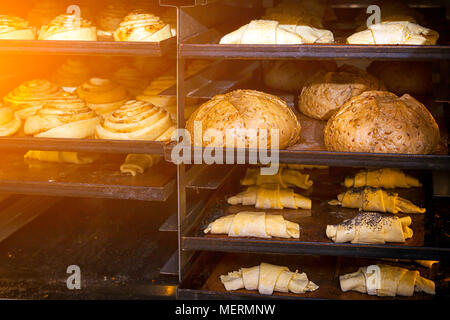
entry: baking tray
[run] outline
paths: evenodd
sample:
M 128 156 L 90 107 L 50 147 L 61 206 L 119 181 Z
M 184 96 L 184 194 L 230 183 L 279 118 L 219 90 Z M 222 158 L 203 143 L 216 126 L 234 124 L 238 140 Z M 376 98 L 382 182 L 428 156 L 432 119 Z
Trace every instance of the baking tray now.
M 244 177 L 244 167 L 241 167 L 226 183 L 211 196 L 191 228 L 182 236 L 182 247 L 186 250 L 198 250 L 240 252 L 262 252 L 296 254 L 314 254 L 376 257 L 399 258 L 436 259 L 437 260 L 450 259 L 450 248 L 437 246 L 434 234 L 442 231 L 435 230 L 433 212 L 430 207 L 432 201 L 429 194 L 431 190 L 430 179 L 430 174 L 426 172 L 415 172 L 424 185 L 422 188 L 394 189 L 401 196 L 410 200 L 417 205 L 427 208 L 427 212 L 423 214 L 408 214 L 412 219 L 411 227 L 415 234 L 404 243 L 369 244 L 335 243 L 326 237 L 325 232 L 327 224 L 337 224 L 346 219 L 356 216 L 359 210 L 328 205 L 328 201 L 336 198 L 337 195 L 347 189 L 340 185 L 346 175 L 353 174 L 359 170 L 351 168 L 331 168 L 324 170 L 308 170 L 314 183 L 313 187 L 307 190 L 295 189 L 295 192 L 302 194 L 312 199 L 312 210 L 294 210 L 290 209 L 278 210 L 265 210 L 257 209 L 253 206 L 228 205 L 226 199 L 246 188 L 239 185 L 239 179 Z M 203 231 L 209 223 L 222 216 L 248 210 L 253 211 L 262 211 L 275 214 L 282 214 L 288 220 L 299 223 L 300 227 L 300 239 L 286 239 L 276 238 L 264 239 L 248 237 L 229 237 L 225 235 L 205 235 Z
M 119 168 L 125 159 L 125 155 L 101 155 L 94 163 L 81 165 L 55 163 L 32 160 L 24 160 L 23 153 L 3 152 L 0 162 L 0 191 L 14 193 L 77 197 L 109 198 L 120 199 L 130 199 L 150 201 L 166 201 L 175 190 L 176 167 L 172 164 L 162 161 L 141 174 L 134 177 L 120 172 Z
M 71 54 L 82 55 L 120 55 L 127 56 L 131 55 L 136 56 L 141 55 L 159 57 L 176 54 L 177 43 L 176 36 L 159 42 L 132 42 L 110 41 L 80 41 L 38 40 L 0 40 L 0 54 L 53 54 L 51 55 L 60 54 L 67 55 Z
M 233 253 L 215 254 L 202 252 L 196 259 L 187 273 L 185 278 L 178 288 L 177 299 L 280 299 L 360 300 L 430 300 L 434 298 L 440 298 L 439 291 L 440 282 L 437 280 L 437 296 L 416 293 L 411 297 L 378 297 L 351 291 L 345 293 L 340 290 L 339 275 L 355 272 L 360 267 L 378 263 L 390 264 L 419 270 L 422 276 L 427 277 L 433 276 L 430 271 L 412 264 L 398 263 L 369 259 L 347 258 L 311 255 L 303 256 L 248 254 L 237 254 Z M 298 270 L 307 274 L 308 278 L 320 287 L 315 291 L 299 294 L 274 292 L 273 295 L 261 295 L 256 291 L 242 289 L 234 291 L 226 291 L 220 280 L 220 275 L 225 275 L 229 272 L 238 270 L 243 267 L 252 267 L 262 262 L 286 266 L 292 271 Z

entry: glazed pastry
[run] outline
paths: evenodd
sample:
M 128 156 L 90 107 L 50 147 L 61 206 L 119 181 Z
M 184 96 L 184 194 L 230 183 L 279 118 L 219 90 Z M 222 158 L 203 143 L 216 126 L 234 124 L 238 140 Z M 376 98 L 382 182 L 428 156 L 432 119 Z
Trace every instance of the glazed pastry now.
M 193 138 L 195 122 L 199 121 L 202 125 L 203 138 L 202 145 L 206 147 L 218 147 L 227 146 L 232 148 L 235 147 L 235 140 L 241 140 L 246 148 L 255 148 L 259 145 L 257 135 L 263 136 L 265 131 L 267 135 L 267 149 L 274 143 L 278 142 L 279 149 L 284 149 L 296 143 L 299 138 L 301 126 L 294 113 L 283 100 L 276 96 L 253 90 L 235 90 L 228 93 L 217 95 L 207 102 L 201 105 L 191 116 L 186 124 L 186 128 Z M 278 141 L 271 141 L 271 129 L 278 130 L 279 136 Z M 266 147 L 266 145 L 262 145 L 260 140 L 259 148 Z M 208 131 L 213 134 L 208 138 Z M 235 130 L 227 130 L 231 128 Z M 244 133 L 246 136 L 242 137 Z
M 21 126 L 21 120 L 14 112 L 10 107 L 0 106 L 0 136 L 11 136 L 18 132 Z
M 24 156 L 25 159 L 30 159 L 48 162 L 66 163 L 79 164 L 88 164 L 94 162 L 98 157 L 98 155 L 86 154 L 81 154 L 77 152 L 55 151 L 49 151 L 29 150 Z
M 308 178 L 311 177 L 307 174 L 303 174 L 296 170 L 280 167 L 276 175 L 260 175 L 260 168 L 247 168 L 245 177 L 240 181 L 241 185 L 247 186 L 256 185 L 275 184 L 280 185 L 281 188 L 298 187 L 304 189 L 308 189 L 313 185 L 313 181 Z
M 221 38 L 220 44 L 298 44 L 327 43 L 331 43 L 334 41 L 333 34 L 328 30 L 314 28 L 304 25 L 281 25 L 278 21 L 268 20 L 252 20 L 251 22 L 228 34 Z
M 91 41 L 96 41 L 97 39 L 96 27 L 92 25 L 91 21 L 86 20 L 81 17 L 78 17 L 74 14 L 62 14 L 53 19 L 49 24 L 42 26 L 39 32 L 38 40 L 68 40 Z
M 429 154 L 435 151 L 439 143 L 440 135 L 438 125 L 426 107 L 411 96 L 406 94 L 399 98 L 395 94 L 383 91 L 367 91 L 346 102 L 328 121 L 324 129 L 324 141 L 328 151 L 359 152 L 390 153 L 425 154 Z
M 229 205 L 235 205 L 239 204 L 246 205 L 253 205 L 257 208 L 264 209 L 282 209 L 286 208 L 297 209 L 311 209 L 311 200 L 301 195 L 294 193 L 294 190 L 289 188 L 283 189 L 278 186 L 266 187 L 259 186 L 255 187 L 249 187 L 244 191 L 227 199 Z
M 149 103 L 142 101 L 130 100 L 121 107 L 110 114 L 99 123 L 95 130 L 95 137 L 102 139 L 135 140 L 168 141 L 175 130 L 175 126 L 171 120 L 169 113 L 164 110 Z
M 150 82 L 149 78 L 148 78 L 138 70 L 133 67 L 125 66 L 116 70 L 112 76 L 112 80 L 119 84 L 123 86 L 135 97 L 141 93 L 147 86 Z
M 341 291 L 346 292 L 351 290 L 362 293 L 366 293 L 370 295 L 385 296 L 412 296 L 416 292 L 422 292 L 433 295 L 435 294 L 435 283 L 425 278 L 421 277 L 419 271 L 411 271 L 407 269 L 399 267 L 380 264 L 359 268 L 356 272 L 339 276 Z
M 124 103 L 130 99 L 130 95 L 124 87 L 108 79 L 96 78 L 95 76 L 84 83 L 76 89 L 76 93 L 86 102 L 87 106 L 93 110 L 99 115 L 105 116 L 121 107 Z
M 389 215 L 384 215 L 374 212 L 361 212 L 352 219 L 348 219 L 337 225 L 327 225 L 326 230 L 326 236 L 336 243 L 343 243 L 347 242 L 356 243 L 379 244 L 383 244 L 387 242 L 395 242 L 404 243 L 405 241 L 413 236 L 413 230 L 409 227 L 412 221 L 409 216 L 398 218 L 397 216 Z
M 231 237 L 248 237 L 269 238 L 273 237 L 286 238 L 299 238 L 300 230 L 299 224 L 285 220 L 282 215 L 269 215 L 264 212 L 238 212 L 240 213 L 225 216 L 217 219 L 213 222 L 209 224 L 203 233 L 220 234 L 226 234 Z
M 155 165 L 161 160 L 161 156 L 148 154 L 128 154 L 124 163 L 120 167 L 120 171 L 123 173 L 128 173 L 133 176 L 144 173 L 147 169 Z
M 176 84 L 176 77 L 171 74 L 167 74 L 158 77 L 151 81 L 149 85 L 145 89 L 142 93 L 137 96 L 137 100 L 146 101 L 163 108 L 168 107 L 174 105 L 176 106 L 176 96 L 161 96 L 158 94 Z
M 31 116 L 26 119 L 24 127 L 25 134 L 37 137 L 56 138 L 76 138 L 81 139 L 93 136 L 95 127 L 99 123 L 100 119 L 93 110 L 89 109 L 83 100 L 76 96 L 69 93 L 64 93 L 52 100 L 48 100 L 44 106 L 37 111 L 36 115 Z
M 113 34 L 115 41 L 140 41 L 157 42 L 173 37 L 170 26 L 162 21 L 160 18 L 152 14 L 146 13 L 139 11 L 134 11 L 126 16 L 120 24 L 117 30 Z
M 366 91 L 375 90 L 383 90 L 384 86 L 381 82 L 369 74 L 355 67 L 348 65 L 344 65 L 335 71 L 325 72 L 324 71 L 317 73 L 307 81 L 305 83 L 298 100 L 298 109 L 306 116 L 320 120 L 327 120 L 341 107 L 349 100 L 353 97 L 358 95 Z
M 99 36 L 112 36 L 114 32 L 119 26 L 123 19 L 131 10 L 129 3 L 119 0 L 114 1 L 109 1 L 104 8 L 100 11 L 96 21 L 98 26 L 98 32 L 97 30 Z
M 62 94 L 63 90 L 55 84 L 44 79 L 35 79 L 37 80 L 26 81 L 7 94 L 4 98 L 5 105 L 11 107 L 21 119 L 25 119 L 30 116 L 35 114 L 42 106 L 46 101 Z
M 419 187 L 423 185 L 415 178 L 411 176 L 406 174 L 402 171 L 398 169 L 383 168 L 381 169 L 369 169 L 363 170 L 359 172 L 353 177 L 346 177 L 344 183 L 345 187 L 350 188 L 356 188 L 368 186 L 370 187 L 391 188 L 404 188 Z
M 28 22 L 20 17 L 5 15 L 0 15 L 0 39 L 27 40 L 34 40 L 36 37 L 36 31 L 34 27 L 30 26 Z
M 418 207 L 406 199 L 399 197 L 397 193 L 387 192 L 380 188 L 365 187 L 361 188 L 350 189 L 342 193 L 337 196 L 338 200 L 333 200 L 328 203 L 331 205 L 341 205 L 342 207 L 355 208 L 365 211 L 372 211 L 396 213 L 402 212 L 403 213 L 425 213 L 426 209 Z
M 51 78 L 52 82 L 62 87 L 66 91 L 71 93 L 80 85 L 89 78 L 90 74 L 90 69 L 82 60 L 78 59 L 69 58 L 60 66 L 56 70 L 53 74 Z
M 328 72 L 334 71 L 336 68 L 336 63 L 333 61 L 320 61 L 298 60 L 279 60 L 277 61 L 265 61 L 263 64 L 264 78 L 264 82 L 266 86 L 273 89 L 291 92 L 300 92 L 307 81 L 317 73 L 321 71 Z
M 361 31 L 354 34 L 347 38 L 347 44 L 392 44 L 397 45 L 401 44 L 406 45 L 435 45 L 439 37 L 439 33 L 431 29 L 423 27 L 417 24 L 406 21 L 387 21 L 369 26 L 367 30 Z
M 316 284 L 309 280 L 305 273 L 292 272 L 286 267 L 273 265 L 266 263 L 261 263 L 260 265 L 250 268 L 242 268 L 237 271 L 230 272 L 226 275 L 221 275 L 220 279 L 222 283 L 227 291 L 232 291 L 245 288 L 247 290 L 258 290 L 259 294 L 271 295 L 274 291 L 279 292 L 290 292 L 298 294 L 317 290 L 319 288 Z

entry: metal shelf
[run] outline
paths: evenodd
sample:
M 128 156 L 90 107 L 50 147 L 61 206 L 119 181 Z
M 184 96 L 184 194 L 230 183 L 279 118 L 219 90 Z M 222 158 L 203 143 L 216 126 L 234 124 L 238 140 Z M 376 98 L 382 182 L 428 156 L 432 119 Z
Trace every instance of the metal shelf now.
M 159 57 L 165 56 L 171 54 L 175 56 L 177 43 L 176 36 L 159 42 L 131 42 L 109 41 L 79 41 L 39 40 L 0 40 L 0 54 L 53 54 L 51 55 L 59 54 L 68 55 L 72 54 L 81 55 L 131 55 L 135 56 L 140 55 Z

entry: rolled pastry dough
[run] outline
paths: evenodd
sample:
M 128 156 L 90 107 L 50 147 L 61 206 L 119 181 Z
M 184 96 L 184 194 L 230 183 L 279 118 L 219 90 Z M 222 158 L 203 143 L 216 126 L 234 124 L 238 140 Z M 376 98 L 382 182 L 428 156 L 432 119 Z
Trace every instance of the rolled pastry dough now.
M 403 171 L 398 169 L 383 168 L 381 169 L 369 169 L 358 172 L 354 177 L 346 177 L 344 183 L 345 187 L 349 188 L 353 187 L 355 188 L 368 186 L 372 187 L 391 188 L 405 188 L 418 187 L 422 186 L 418 179 L 409 175 L 405 174 Z
M 293 44 L 316 43 L 330 43 L 334 41 L 333 35 L 330 30 L 319 29 L 304 25 L 281 25 L 278 21 L 270 20 L 252 20 L 251 22 L 228 34 L 221 38 L 220 44 Z
M 413 296 L 414 292 L 423 292 L 434 295 L 435 293 L 435 285 L 433 281 L 421 277 L 419 271 L 411 271 L 407 269 L 399 267 L 380 264 L 359 268 L 356 272 L 339 276 L 341 289 L 344 293 L 351 290 L 371 295 L 384 296 Z
M 220 234 L 227 234 L 231 237 L 250 237 L 269 238 L 273 237 L 286 238 L 299 238 L 300 228 L 298 224 L 284 219 L 283 215 L 270 215 L 263 212 L 238 212 L 240 213 L 225 216 L 217 219 L 209 224 L 203 233 Z
M 293 189 L 288 188 L 284 189 L 281 188 L 277 185 L 269 187 L 270 186 L 265 186 L 249 187 L 244 191 L 232 197 L 228 198 L 228 204 L 233 205 L 239 204 L 246 205 L 255 205 L 256 208 L 267 209 L 280 209 L 287 208 L 296 209 L 300 208 L 305 209 L 311 209 L 311 200 L 308 198 L 298 194 L 294 193 Z
M 387 242 L 405 242 L 405 240 L 413 236 L 413 230 L 409 228 L 412 221 L 409 216 L 399 218 L 396 216 L 388 215 L 384 215 L 374 212 L 361 212 L 358 215 L 351 219 L 346 220 L 339 224 L 335 225 L 327 225 L 326 232 L 326 236 L 336 243 L 343 243 L 347 242 L 356 243 L 378 243 L 383 244 Z
M 303 174 L 299 171 L 282 167 L 280 167 L 276 175 L 260 175 L 260 168 L 247 168 L 246 174 L 244 178 L 240 181 L 241 185 L 247 186 L 254 185 L 279 184 L 283 188 L 294 187 L 298 187 L 304 189 L 309 189 L 313 185 L 313 181 L 309 179 L 310 175 L 308 174 Z
M 94 162 L 98 157 L 98 155 L 93 155 L 81 154 L 77 152 L 55 151 L 51 151 L 29 150 L 24 156 L 25 159 L 31 159 L 48 162 L 66 163 L 79 164 L 88 164 Z
M 290 292 L 298 294 L 317 290 L 319 288 L 316 284 L 308 280 L 306 273 L 291 272 L 287 267 L 274 265 L 266 263 L 261 263 L 261 265 L 250 268 L 242 268 L 237 271 L 231 272 L 226 275 L 221 275 L 220 279 L 227 291 L 232 291 L 245 288 L 247 290 L 255 290 L 257 289 L 260 294 L 271 295 L 274 291 L 283 292 Z
M 380 188 L 365 187 L 361 188 L 350 189 L 345 192 L 340 194 L 337 196 L 338 200 L 333 200 L 328 203 L 331 205 L 339 205 L 350 208 L 358 208 L 364 211 L 372 211 L 396 213 L 402 212 L 405 213 L 424 213 L 427 209 L 418 207 L 408 200 L 403 198 L 399 197 L 397 193 L 387 192 Z
M 161 156 L 148 154 L 128 154 L 124 163 L 120 167 L 120 171 L 123 173 L 128 173 L 132 175 L 132 176 L 136 176 L 138 173 L 141 174 L 145 172 L 145 170 L 151 167 L 156 164 L 161 160 Z

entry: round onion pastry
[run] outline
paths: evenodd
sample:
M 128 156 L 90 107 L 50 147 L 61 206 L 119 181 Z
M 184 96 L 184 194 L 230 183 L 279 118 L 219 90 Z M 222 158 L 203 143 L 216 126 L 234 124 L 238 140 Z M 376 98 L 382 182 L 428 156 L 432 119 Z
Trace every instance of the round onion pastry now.
M 88 107 L 94 110 L 99 115 L 105 115 L 121 107 L 130 97 L 126 89 L 122 86 L 108 79 L 98 78 L 95 77 L 90 79 L 77 88 L 76 93 L 87 103 Z
M 359 152 L 390 153 L 423 154 L 429 154 L 434 152 L 438 146 L 440 135 L 438 126 L 427 108 L 408 94 L 399 97 L 392 93 L 384 91 L 367 91 L 346 102 L 343 107 L 339 109 L 327 123 L 324 130 L 324 141 L 328 151 Z
M 278 130 L 279 138 L 278 145 L 280 149 L 286 148 L 296 143 L 299 138 L 301 126 L 294 113 L 287 105 L 284 101 L 276 96 L 254 90 L 235 90 L 226 94 L 217 95 L 207 102 L 201 105 L 190 117 L 186 124 L 186 129 L 190 132 L 192 143 L 196 138 L 195 127 L 196 121 L 201 127 L 203 136 L 202 145 L 212 147 L 235 147 L 235 140 L 244 140 L 246 148 L 262 147 L 260 148 L 270 148 L 272 142 L 271 137 L 272 129 Z M 264 134 L 264 129 L 267 134 L 267 145 L 259 145 L 261 135 Z M 226 142 L 232 142 L 232 145 Z
M 28 22 L 20 17 L 5 15 L 0 15 L 0 39 L 27 40 L 34 40 L 36 37 L 36 31 L 34 27 L 30 26 Z
M 345 65 L 334 72 L 319 72 L 306 82 L 299 97 L 298 106 L 299 110 L 304 114 L 312 118 L 320 120 L 327 120 L 347 101 L 351 98 L 360 94 L 365 91 L 374 90 L 380 90 L 384 89 L 383 84 L 378 80 L 369 74 L 353 66 Z
M 0 106 L 0 136 L 11 136 L 13 135 L 20 129 L 21 125 L 21 119 L 16 115 L 12 109 L 8 107 Z
M 155 106 L 150 103 L 142 101 L 130 100 L 121 107 L 108 115 L 95 129 L 95 136 L 102 139 L 137 140 L 161 141 L 170 139 L 169 131 L 171 134 L 175 127 L 168 112 L 161 108 Z
M 81 139 L 93 136 L 95 127 L 99 123 L 100 119 L 93 110 L 87 107 L 84 101 L 76 95 L 65 92 L 53 100 L 50 100 L 34 115 L 26 119 L 24 127 L 25 134 L 32 135 L 36 137 L 59 138 L 76 138 Z
M 69 40 L 92 41 L 96 41 L 97 39 L 96 27 L 89 21 L 81 17 L 78 17 L 74 14 L 62 14 L 53 19 L 49 24 L 42 26 L 39 32 L 38 40 Z
M 59 66 L 53 74 L 51 78 L 52 81 L 60 86 L 65 90 L 69 92 L 73 92 L 76 88 L 89 78 L 90 74 L 90 70 L 88 66 L 81 60 L 77 59 L 69 58 L 63 64 Z
M 35 80 L 27 81 L 23 83 L 10 92 L 3 98 L 6 105 L 11 107 L 21 119 L 25 119 L 30 116 L 33 115 L 41 108 L 45 101 L 53 98 L 63 93 L 63 90 L 55 84 L 45 79 L 37 79 Z
M 172 32 L 170 26 L 162 21 L 160 18 L 152 14 L 146 13 L 139 11 L 133 11 L 132 13 L 128 14 L 120 24 L 120 25 L 113 35 L 116 41 L 141 41 L 158 42 L 172 37 Z

